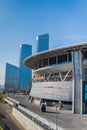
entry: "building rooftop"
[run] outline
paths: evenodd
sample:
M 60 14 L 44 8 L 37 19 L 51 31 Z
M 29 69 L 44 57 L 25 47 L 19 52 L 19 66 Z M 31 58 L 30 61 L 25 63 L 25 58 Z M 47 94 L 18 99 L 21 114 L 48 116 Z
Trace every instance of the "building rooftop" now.
M 24 64 L 29 67 L 33 69 L 33 67 L 34 65 L 33 66 L 34 62 L 39 61 L 43 59 L 51 56 L 59 55 L 62 54 L 60 55 L 67 53 L 69 53 L 73 51 L 82 50 L 83 51 L 87 49 L 87 42 L 84 43 L 76 44 L 68 46 L 58 47 L 60 48 L 51 49 L 38 53 L 35 54 L 28 57 L 24 60 Z

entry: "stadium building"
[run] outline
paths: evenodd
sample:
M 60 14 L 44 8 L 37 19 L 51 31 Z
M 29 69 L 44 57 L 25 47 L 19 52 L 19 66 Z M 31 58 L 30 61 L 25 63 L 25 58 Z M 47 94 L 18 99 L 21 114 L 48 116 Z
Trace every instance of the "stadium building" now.
M 63 107 L 65 107 L 68 109 L 70 109 L 71 108 L 73 113 L 78 113 L 83 114 L 81 113 L 86 113 L 87 109 L 87 43 L 82 43 L 80 44 L 79 44 L 68 46 L 58 48 L 50 50 L 47 50 L 30 56 L 25 59 L 24 62 L 25 65 L 33 70 L 32 88 L 30 94 L 31 99 L 36 99 L 40 101 L 45 101 L 50 102 L 48 101 L 56 102 L 61 101 Z

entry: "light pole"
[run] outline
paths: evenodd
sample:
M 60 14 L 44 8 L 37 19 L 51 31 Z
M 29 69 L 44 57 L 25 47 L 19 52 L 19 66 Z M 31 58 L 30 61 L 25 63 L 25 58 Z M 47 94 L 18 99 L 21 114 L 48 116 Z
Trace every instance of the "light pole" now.
M 56 130 L 59 130 L 57 129 L 58 119 L 57 120 L 58 113 L 58 104 L 56 107 Z

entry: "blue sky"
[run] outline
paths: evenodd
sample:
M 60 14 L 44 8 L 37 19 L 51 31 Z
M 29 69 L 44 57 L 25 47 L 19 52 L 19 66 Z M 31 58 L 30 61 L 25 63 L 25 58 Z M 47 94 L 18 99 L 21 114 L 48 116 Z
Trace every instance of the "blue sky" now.
M 5 70 L 5 66 L 6 62 L 13 64 L 18 66 L 19 65 L 20 45 L 21 44 L 31 44 L 33 48 L 33 53 L 35 52 L 36 44 L 36 36 L 39 35 L 46 33 L 49 33 L 50 37 L 50 48 L 54 48 L 58 47 L 77 43 L 82 42 L 86 42 L 87 40 L 87 0 L 0 0 L 0 84 L 4 84 Z

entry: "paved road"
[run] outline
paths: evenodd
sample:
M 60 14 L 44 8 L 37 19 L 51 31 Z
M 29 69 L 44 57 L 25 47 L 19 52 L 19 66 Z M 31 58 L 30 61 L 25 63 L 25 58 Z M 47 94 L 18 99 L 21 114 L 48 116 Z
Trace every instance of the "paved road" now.
M 15 123 L 11 118 L 8 113 L 7 113 L 5 109 L 5 104 L 4 106 L 1 102 L 0 104 L 0 113 L 3 113 L 4 117 L 0 120 L 1 124 L 3 124 L 4 130 L 22 130 L 20 129 L 19 129 L 17 125 Z
M 60 110 L 59 113 L 61 113 L 57 115 L 58 119 L 57 117 L 57 121 L 60 127 L 61 126 L 63 128 L 67 129 L 68 130 L 87 130 L 87 115 L 74 114 L 73 115 L 71 111 Z M 47 112 L 45 113 L 40 112 L 40 111 L 39 107 L 33 104 L 29 103 L 28 98 L 27 96 L 18 96 L 20 97 L 15 97 L 15 99 L 19 101 L 23 104 L 30 110 L 35 113 L 54 123 L 56 123 L 56 107 L 47 107 Z

